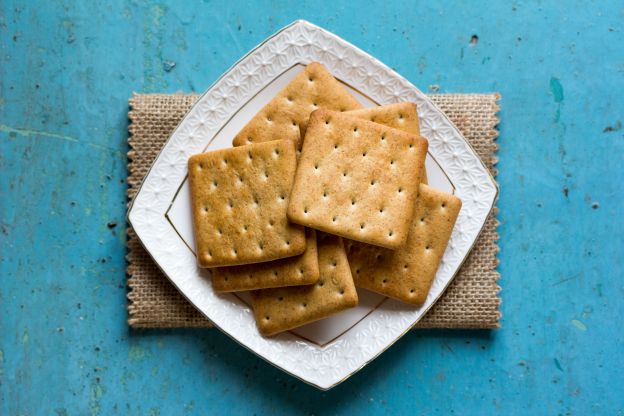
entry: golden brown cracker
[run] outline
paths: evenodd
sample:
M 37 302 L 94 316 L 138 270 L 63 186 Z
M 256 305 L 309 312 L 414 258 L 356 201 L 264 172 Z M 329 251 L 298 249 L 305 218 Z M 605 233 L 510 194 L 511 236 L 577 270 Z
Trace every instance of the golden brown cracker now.
M 348 258 L 352 273 L 357 286 L 409 303 L 419 305 L 425 301 L 430 288 L 446 248 L 462 204 L 460 199 L 454 196 L 421 184 L 406 246 L 396 250 L 389 250 L 356 242 L 350 242 L 348 249 Z
M 416 136 L 422 137 L 420 132 L 419 121 L 416 104 L 409 102 L 398 103 L 356 110 L 347 111 L 346 114 L 371 121 L 401 130 L 405 131 Z M 421 182 L 427 184 L 427 176 L 424 163 L 421 175 Z
M 252 305 L 256 319 L 257 325 L 261 333 L 268 336 L 306 324 L 329 316 L 357 305 L 358 298 L 349 267 L 342 238 L 322 233 L 317 233 L 318 260 L 320 275 L 318 282 L 313 285 L 261 290 L 252 292 Z
M 339 111 L 345 111 L 361 108 L 361 104 L 331 75 L 323 65 L 317 62 L 313 62 L 306 66 L 304 70 L 300 73 L 250 120 L 247 124 L 233 139 L 233 145 L 236 146 L 279 139 L 289 139 L 295 142 L 298 150 L 301 146 L 301 140 L 305 133 L 310 113 L 319 108 L 326 108 Z
M 402 246 L 406 241 L 418 188 L 422 166 L 427 150 L 427 141 L 402 131 L 340 113 L 322 109 L 314 112 L 310 119 L 292 190 L 288 211 L 288 218 L 296 223 L 351 239 L 392 249 Z
M 306 249 L 301 255 L 268 262 L 245 265 L 216 268 L 211 270 L 213 288 L 219 292 L 228 292 L 313 284 L 317 282 L 319 277 L 318 255 L 317 251 L 316 232 L 312 229 L 306 229 Z
M 245 146 L 214 151 L 192 156 L 189 160 L 189 178 L 198 264 L 202 267 L 213 267 L 246 264 L 273 260 L 302 254 L 305 249 L 305 234 L 303 228 L 287 221 L 286 212 L 296 164 L 296 153 L 293 141 L 278 140 Z

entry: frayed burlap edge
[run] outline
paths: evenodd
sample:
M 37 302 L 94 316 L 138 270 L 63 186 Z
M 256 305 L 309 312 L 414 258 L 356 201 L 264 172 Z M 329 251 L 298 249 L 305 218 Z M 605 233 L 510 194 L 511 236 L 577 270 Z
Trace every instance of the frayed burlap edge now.
M 497 265 L 498 242 L 496 207 L 488 219 L 474 247 L 458 274 L 438 301 L 418 324 L 416 328 L 498 328 L 501 318 Z M 128 272 L 129 326 L 138 328 L 211 327 L 211 323 L 182 296 L 157 267 L 136 237 L 132 229 L 128 227 Z M 134 94 L 129 101 L 129 131 L 128 198 L 132 199 L 162 146 L 199 95 Z M 429 96 L 455 124 L 471 144 L 494 176 L 496 176 L 497 129 L 500 94 L 449 94 Z

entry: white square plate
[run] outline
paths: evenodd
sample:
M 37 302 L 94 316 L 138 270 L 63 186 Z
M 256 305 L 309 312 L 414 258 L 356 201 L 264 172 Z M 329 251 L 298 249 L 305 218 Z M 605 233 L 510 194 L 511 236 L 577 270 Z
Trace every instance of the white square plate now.
M 269 38 L 242 58 L 205 92 L 174 131 L 152 166 L 129 210 L 128 219 L 142 243 L 165 274 L 190 302 L 224 332 L 249 349 L 279 368 L 321 389 L 328 389 L 338 384 L 376 357 L 416 324 L 444 291 L 468 254 L 494 205 L 498 190 L 495 182 L 477 155 L 448 118 L 421 92 L 398 74 L 374 58 L 333 34 L 304 21 L 296 21 Z M 404 101 L 416 102 L 423 136 L 429 140 L 429 152 L 426 160 L 429 183 L 436 188 L 455 193 L 464 202 L 449 244 L 426 302 L 417 308 L 363 290 L 359 290 L 360 306 L 329 318 L 271 338 L 262 338 L 257 329 L 245 294 L 217 294 L 212 289 L 208 273 L 196 266 L 187 176 L 187 160 L 193 154 L 231 146 L 232 138 L 272 97 L 311 61 L 320 61 L 365 107 Z

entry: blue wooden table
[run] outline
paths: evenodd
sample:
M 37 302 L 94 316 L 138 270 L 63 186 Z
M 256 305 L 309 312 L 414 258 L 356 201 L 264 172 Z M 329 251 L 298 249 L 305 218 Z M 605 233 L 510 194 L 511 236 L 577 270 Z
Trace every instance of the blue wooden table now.
M 623 205 L 624 152 L 624 3 L 620 2 L 503 2 L 455 3 L 386 1 L 378 6 L 339 1 L 303 3 L 297 8 L 288 1 L 125 2 L 1 1 L 0 6 L 0 415 L 12 415 L 307 414 L 624 414 L 624 337 L 622 330 L 624 283 Z M 443 92 L 502 92 L 499 176 L 503 329 L 496 331 L 413 331 L 356 376 L 329 392 L 321 392 L 292 378 L 260 360 L 216 330 L 129 331 L 126 322 L 125 238 L 127 99 L 132 92 L 202 91 L 244 53 L 276 30 L 300 17 L 329 29 L 390 65 L 426 92 L 429 88 Z

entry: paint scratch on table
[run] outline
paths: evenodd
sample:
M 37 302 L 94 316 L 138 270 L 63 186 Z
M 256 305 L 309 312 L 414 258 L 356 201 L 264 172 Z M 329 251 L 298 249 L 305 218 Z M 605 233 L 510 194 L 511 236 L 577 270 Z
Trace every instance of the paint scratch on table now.
M 574 319 L 571 322 L 575 327 L 583 331 L 586 331 L 587 329 L 586 325 L 582 322 L 578 320 Z
M 554 362 L 557 369 L 563 372 L 563 369 L 558 359 L 556 358 L 554 358 Z
M 39 137 L 52 138 L 74 143 L 83 144 L 98 149 L 110 151 L 113 156 L 120 160 L 126 160 L 126 155 L 123 153 L 111 147 L 91 142 L 82 141 L 75 137 L 56 133 L 26 128 L 12 127 L 4 124 L 0 124 L 0 132 L 7 133 L 12 139 L 18 136 L 27 137 Z

